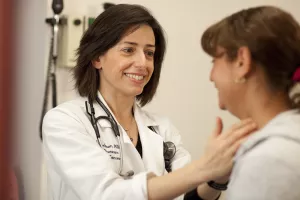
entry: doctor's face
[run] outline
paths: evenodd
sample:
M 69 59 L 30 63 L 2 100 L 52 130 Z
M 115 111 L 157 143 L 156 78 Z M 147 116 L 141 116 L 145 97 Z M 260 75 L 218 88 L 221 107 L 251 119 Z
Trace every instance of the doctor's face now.
M 225 110 L 229 110 L 230 112 L 234 111 L 236 106 L 239 105 L 240 101 L 239 98 L 241 94 L 240 92 L 241 88 L 234 82 L 235 78 L 234 66 L 237 62 L 228 60 L 227 56 L 224 49 L 219 48 L 218 50 L 217 57 L 213 58 L 213 66 L 210 75 L 210 79 L 214 84 L 218 92 L 219 105 L 220 109 Z
M 94 67 L 99 68 L 100 78 L 100 92 L 110 92 L 127 96 L 134 97 L 142 93 L 144 87 L 151 78 L 154 68 L 155 37 L 151 27 L 147 25 L 139 25 L 131 28 L 126 32 L 124 36 L 115 46 L 110 49 L 102 56 L 100 56 L 98 60 L 93 62 Z

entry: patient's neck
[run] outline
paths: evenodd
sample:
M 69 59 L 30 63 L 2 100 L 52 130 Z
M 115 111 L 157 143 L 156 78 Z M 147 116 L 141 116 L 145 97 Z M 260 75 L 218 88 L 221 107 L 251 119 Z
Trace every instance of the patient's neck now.
M 247 118 L 249 117 L 253 119 L 257 124 L 259 129 L 263 128 L 266 124 L 279 114 L 292 108 L 286 96 L 278 94 L 276 95 L 269 95 L 265 93 L 261 93 L 263 94 L 252 95 L 253 98 L 248 100 L 248 105 L 247 105 L 245 110 L 246 112 L 243 118 Z

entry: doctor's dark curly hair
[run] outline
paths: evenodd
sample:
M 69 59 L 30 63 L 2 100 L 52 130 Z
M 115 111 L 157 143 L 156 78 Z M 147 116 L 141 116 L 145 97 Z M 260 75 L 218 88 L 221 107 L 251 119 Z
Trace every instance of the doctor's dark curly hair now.
M 98 16 L 93 23 L 84 34 L 80 42 L 80 45 L 77 51 L 77 63 L 74 69 L 75 86 L 81 96 L 87 97 L 91 97 L 92 101 L 96 99 L 98 89 L 100 82 L 99 71 L 92 66 L 92 61 L 104 54 L 121 40 L 126 31 L 135 26 L 146 24 L 152 27 L 154 33 L 156 50 L 154 56 L 154 71 L 152 76 L 141 94 L 136 97 L 142 107 L 151 101 L 156 91 L 159 81 L 162 64 L 165 52 L 165 48 L 166 44 L 163 30 L 160 25 L 147 9 L 139 5 L 119 4 L 110 7 Z

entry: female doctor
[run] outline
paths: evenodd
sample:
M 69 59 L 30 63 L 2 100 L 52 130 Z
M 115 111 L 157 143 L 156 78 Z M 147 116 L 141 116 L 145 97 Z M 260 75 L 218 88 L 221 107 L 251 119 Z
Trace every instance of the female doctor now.
M 84 35 L 79 45 L 77 65 L 74 70 L 74 76 L 76 83 L 76 87 L 81 97 L 72 101 L 64 103 L 49 111 L 44 118 L 43 127 L 43 143 L 49 183 L 48 184 L 49 194 L 53 200 L 116 200 L 120 199 L 133 200 L 153 199 L 157 200 L 164 199 L 217 199 L 221 190 L 225 190 L 227 181 L 233 165 L 232 158 L 244 138 L 254 130 L 256 125 L 250 120 L 245 120 L 237 124 L 221 135 L 222 128 L 220 119 L 218 119 L 216 128 L 201 159 L 190 162 L 190 155 L 182 146 L 181 137 L 168 119 L 144 111 L 141 107 L 150 102 L 156 91 L 158 85 L 165 48 L 165 39 L 160 25 L 146 9 L 137 5 L 122 5 L 114 6 L 100 14 Z

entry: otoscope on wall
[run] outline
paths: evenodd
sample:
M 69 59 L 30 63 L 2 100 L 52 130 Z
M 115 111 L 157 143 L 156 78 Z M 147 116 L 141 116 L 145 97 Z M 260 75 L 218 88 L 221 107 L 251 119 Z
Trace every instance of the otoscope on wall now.
M 67 24 L 68 19 L 64 16 L 59 16 L 62 12 L 64 7 L 63 0 L 53 0 L 52 5 L 52 9 L 54 14 L 53 17 L 46 18 L 46 23 L 50 25 L 52 30 L 50 46 L 48 62 L 46 78 L 43 103 L 39 127 L 40 137 L 42 140 L 42 127 L 43 119 L 47 111 L 48 107 L 48 103 L 50 92 L 51 90 L 52 98 L 51 96 L 52 104 L 52 108 L 57 107 L 57 92 L 56 73 L 56 69 L 58 65 L 57 60 L 58 62 L 58 56 L 63 56 L 58 54 L 58 38 L 59 32 L 63 32 L 62 27 Z M 106 2 L 102 5 L 105 11 L 116 4 Z M 68 38 L 59 38 L 63 40 Z
M 64 3 L 63 5 L 63 0 L 53 0 L 52 4 L 52 8 L 54 15 L 53 17 L 49 18 L 46 19 L 46 23 L 50 25 L 52 29 L 51 39 L 47 70 L 45 87 L 42 111 L 40 120 L 40 124 L 39 128 L 40 132 L 40 137 L 42 140 L 42 124 L 45 113 L 47 112 L 48 102 L 50 87 L 52 88 L 52 107 L 56 107 L 57 103 L 56 77 L 57 60 L 58 56 L 57 49 L 58 43 L 58 39 L 59 27 L 63 22 L 62 17 L 61 19 L 60 15 L 63 9 Z

